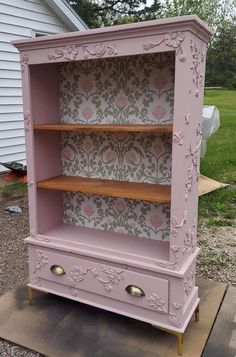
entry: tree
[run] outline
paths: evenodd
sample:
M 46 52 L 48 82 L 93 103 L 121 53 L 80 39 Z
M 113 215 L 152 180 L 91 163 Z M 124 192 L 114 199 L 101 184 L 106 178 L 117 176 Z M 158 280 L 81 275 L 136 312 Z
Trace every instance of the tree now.
M 235 63 L 236 59 L 236 47 L 235 43 L 236 39 L 235 10 L 235 0 L 166 0 L 163 6 L 162 16 L 166 17 L 196 14 L 204 21 L 215 30 L 215 34 L 208 45 L 206 72 L 206 84 L 209 86 L 219 86 L 236 87 L 236 67 Z
M 177 16 L 190 15 L 194 14 L 204 21 L 216 31 L 218 27 L 223 21 L 231 19 L 231 15 L 235 10 L 235 0 L 166 0 L 163 5 L 162 17 L 166 17 Z
M 71 0 L 70 3 L 88 25 L 91 28 L 104 26 L 108 26 L 125 23 L 136 22 L 147 20 L 155 19 L 160 17 L 161 11 L 161 6 L 159 0 L 154 0 L 150 6 L 147 5 L 147 0 L 127 0 L 123 1 L 113 0 L 103 0 L 99 1 L 93 0 Z
M 213 41 L 211 43 L 208 49 L 207 58 L 206 77 L 206 81 L 207 85 L 212 86 L 218 86 L 231 87 L 236 89 L 236 21 L 224 21 L 218 28 Z

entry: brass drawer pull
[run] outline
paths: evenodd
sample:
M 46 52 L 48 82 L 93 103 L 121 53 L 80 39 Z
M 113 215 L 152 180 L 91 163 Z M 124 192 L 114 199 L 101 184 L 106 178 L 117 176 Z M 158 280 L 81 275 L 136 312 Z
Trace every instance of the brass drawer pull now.
M 62 275 L 66 274 L 66 273 L 63 267 L 59 265 L 52 265 L 50 268 L 50 270 L 53 274 L 58 275 Z
M 145 296 L 145 294 L 143 290 L 137 286 L 133 285 L 128 285 L 130 286 L 127 286 L 125 290 L 126 290 L 126 291 L 129 295 L 137 297 L 141 297 Z

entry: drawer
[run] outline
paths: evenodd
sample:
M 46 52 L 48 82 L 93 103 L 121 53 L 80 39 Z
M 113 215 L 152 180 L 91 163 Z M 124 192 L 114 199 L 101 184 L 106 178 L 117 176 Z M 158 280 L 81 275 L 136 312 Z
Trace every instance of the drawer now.
M 102 261 L 96 260 L 93 261 L 84 259 L 84 257 L 43 248 L 35 248 L 35 246 L 29 246 L 30 277 L 31 284 L 40 286 L 40 280 L 46 280 L 67 286 L 68 293 L 75 297 L 79 297 L 80 290 L 82 290 L 109 297 L 113 299 L 136 305 L 145 308 L 164 314 L 168 313 L 168 280 L 149 275 L 136 272 L 112 264 L 107 264 Z

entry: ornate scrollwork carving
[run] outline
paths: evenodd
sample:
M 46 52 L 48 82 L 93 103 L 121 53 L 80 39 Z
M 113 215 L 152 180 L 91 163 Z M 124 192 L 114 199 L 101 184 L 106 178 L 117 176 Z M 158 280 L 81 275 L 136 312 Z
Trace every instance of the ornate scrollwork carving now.
M 185 122 L 187 126 L 190 122 L 190 120 L 191 116 L 190 113 L 187 113 L 185 116 Z
M 25 55 L 21 56 L 21 72 L 23 73 L 25 70 L 28 64 L 29 60 L 29 58 L 27 54 L 23 54 Z
M 34 183 L 34 181 L 30 179 L 30 180 L 27 181 L 27 186 L 30 187 L 28 188 L 33 187 Z
M 36 249 L 35 260 L 35 265 L 36 263 L 34 270 L 32 267 L 30 270 L 30 282 L 31 284 L 40 286 L 41 284 L 40 279 L 37 275 L 37 274 L 44 266 L 48 264 L 48 258 L 44 252 L 37 250 Z
M 62 58 L 66 60 L 71 61 L 76 60 L 76 59 L 82 49 L 82 53 L 85 60 L 86 59 L 90 56 L 99 58 L 104 56 L 106 55 L 111 56 L 115 56 L 119 53 L 118 52 L 116 48 L 116 44 L 114 43 L 109 44 L 105 43 L 99 43 L 95 45 L 92 45 L 76 43 L 66 46 L 65 45 L 62 49 L 58 49 L 54 51 L 54 54 L 49 54 L 48 57 L 49 61 L 54 61 L 57 59 Z
M 161 299 L 161 296 L 155 293 L 152 293 L 148 299 L 147 297 L 148 304 L 152 309 L 158 312 L 163 314 L 167 314 L 166 305 L 165 307 L 166 303 L 165 301 Z
M 194 285 L 195 269 L 195 263 L 193 263 L 190 268 L 184 280 L 184 287 L 185 297 L 186 297 L 190 294 L 192 290 Z
M 76 293 L 76 289 L 79 289 L 80 282 L 81 282 L 85 279 L 86 275 L 90 272 L 94 278 L 95 278 L 103 285 L 104 289 L 108 292 L 112 291 L 114 285 L 118 285 L 119 281 L 123 279 L 124 279 L 124 271 L 104 266 L 95 266 L 87 268 L 84 271 L 81 267 L 75 266 L 70 270 L 70 271 L 68 279 L 69 284 L 71 288 L 71 291 L 72 295 Z
M 172 323 L 174 326 L 179 327 L 181 326 L 182 322 L 182 317 L 180 315 L 179 311 L 182 307 L 182 305 L 178 304 L 175 302 L 171 305 L 173 305 L 174 312 L 170 312 L 169 315 L 168 319 L 170 323 Z
M 36 270 L 39 271 L 46 265 L 48 264 L 48 258 L 44 252 L 37 250 L 36 251 Z
M 196 248 L 196 244 L 197 244 L 195 235 L 194 231 L 194 227 L 195 229 L 197 223 L 197 219 L 193 219 L 192 228 L 189 228 L 187 232 L 185 233 L 183 247 L 183 256 L 186 252 L 190 251 L 190 253 L 194 253 L 194 252 Z
M 189 167 L 188 170 L 187 182 L 185 184 L 185 201 L 189 200 L 188 199 L 188 196 L 191 191 L 192 191 L 193 183 L 194 181 L 191 167 Z
M 159 46 L 161 43 L 165 43 L 166 46 L 174 48 L 176 51 L 176 55 L 179 55 L 179 58 L 181 62 L 182 62 L 186 61 L 187 57 L 184 53 L 181 44 L 184 40 L 185 38 L 184 34 L 181 32 L 170 32 L 165 34 L 164 34 L 162 38 L 158 41 L 154 42 L 150 42 L 148 41 L 143 44 L 143 47 L 145 51 L 149 51 L 149 50 Z
M 173 142 L 178 144 L 179 145 L 183 145 L 183 141 L 184 135 L 183 131 L 179 131 L 181 132 L 177 132 L 173 134 Z
M 196 43 L 194 43 L 191 39 L 190 45 L 190 49 L 192 53 L 192 64 L 191 68 L 193 77 L 193 81 L 195 88 L 195 96 L 198 97 L 199 95 L 199 87 L 202 86 L 203 86 L 203 76 L 202 72 L 200 68 L 201 63 L 204 62 L 204 57 L 203 44 L 201 44 L 200 50 L 197 46 Z
M 31 118 L 30 112 L 26 111 L 25 111 L 23 115 L 24 119 L 25 127 L 25 131 L 26 131 L 28 132 L 30 128 Z
M 187 218 L 187 210 L 185 210 L 183 214 L 183 217 L 181 221 L 179 222 L 177 218 L 175 217 L 177 216 L 173 216 L 171 223 L 171 232 L 174 237 L 177 237 L 178 235 L 178 229 L 182 227 L 186 222 Z

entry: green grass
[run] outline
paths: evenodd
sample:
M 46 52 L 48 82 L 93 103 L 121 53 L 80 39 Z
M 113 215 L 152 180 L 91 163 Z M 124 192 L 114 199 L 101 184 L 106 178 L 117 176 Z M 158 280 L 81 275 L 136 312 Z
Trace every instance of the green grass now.
M 199 201 L 199 218 L 200 226 L 202 222 L 208 226 L 235 226 L 236 210 L 236 189 L 227 188 L 223 188 L 207 194 L 201 197 Z
M 228 188 L 221 189 L 208 194 L 201 197 L 199 201 L 199 211 L 200 225 L 203 221 L 208 226 L 216 226 L 235 225 L 236 213 L 236 190 L 235 186 L 236 182 L 236 91 L 225 90 L 206 90 L 204 104 L 214 105 L 219 109 L 221 125 L 217 132 L 207 141 L 207 151 L 205 157 L 201 159 L 201 173 L 213 179 L 234 185 Z
M 224 90 L 206 90 L 204 104 L 210 105 L 214 105 L 220 110 L 220 120 L 221 122 L 220 127 L 216 133 L 211 136 L 207 142 L 207 151 L 205 156 L 201 161 L 201 173 L 214 179 L 227 183 L 236 183 L 236 91 Z
M 20 182 L 16 182 L 16 183 L 7 184 L 4 186 L 3 187 L 0 192 L 1 192 L 2 197 L 7 198 L 9 198 L 15 195 L 16 194 L 24 192 L 27 188 L 27 184 L 25 183 Z

